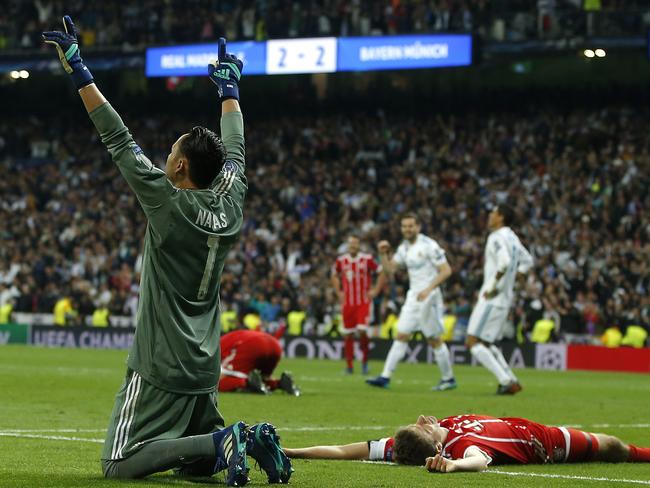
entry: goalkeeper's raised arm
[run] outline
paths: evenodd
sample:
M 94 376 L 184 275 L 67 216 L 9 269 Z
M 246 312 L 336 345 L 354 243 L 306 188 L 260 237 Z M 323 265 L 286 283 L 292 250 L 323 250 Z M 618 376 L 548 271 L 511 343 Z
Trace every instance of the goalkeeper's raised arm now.
M 221 129 L 223 141 L 212 131 L 203 127 L 194 127 L 189 133 L 181 135 L 171 148 L 164 171 L 153 165 L 133 139 L 122 120 L 97 87 L 90 71 L 85 65 L 80 55 L 76 29 L 70 17 L 63 16 L 63 31 L 48 31 L 43 33 L 44 41 L 55 46 L 65 71 L 70 75 L 88 112 L 112 158 L 135 193 L 150 222 L 156 227 L 155 214 L 166 205 L 175 189 L 200 189 L 211 188 L 220 195 L 230 194 L 241 203 L 245 197 L 247 187 L 245 177 L 243 120 L 239 105 L 239 83 L 244 64 L 234 56 L 226 53 L 226 42 L 224 38 L 219 39 L 219 58 L 207 67 L 207 73 L 216 86 L 222 109 Z
M 226 151 L 226 164 L 212 186 L 216 192 L 223 193 L 233 190 L 239 196 L 237 189 L 232 187 L 235 178 L 244 183 L 241 187 L 245 193 L 240 195 L 242 199 L 245 197 L 246 183 L 244 175 L 245 163 L 243 120 L 239 103 L 239 84 L 243 67 L 243 63 L 233 55 L 226 52 L 226 41 L 223 37 L 218 40 L 218 59 L 208 66 L 208 72 L 210 79 L 215 85 L 222 103 L 221 135 Z

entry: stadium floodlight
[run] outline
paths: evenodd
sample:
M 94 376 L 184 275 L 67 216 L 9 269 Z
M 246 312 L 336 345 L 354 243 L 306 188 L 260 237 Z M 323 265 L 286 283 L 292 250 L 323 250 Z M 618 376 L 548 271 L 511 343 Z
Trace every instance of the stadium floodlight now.
M 20 77 L 20 73 L 17 71 L 11 71 L 10 73 L 10 77 L 13 79 L 18 79 Z
M 595 55 L 600 58 L 602 58 L 606 56 L 606 52 L 604 49 L 600 49 L 600 48 L 595 50 Z
M 595 56 L 595 52 L 591 49 L 585 49 L 583 53 L 585 57 L 589 58 L 593 58 Z
M 19 73 L 20 78 L 26 79 L 29 78 L 30 75 L 28 71 L 26 70 L 21 70 Z

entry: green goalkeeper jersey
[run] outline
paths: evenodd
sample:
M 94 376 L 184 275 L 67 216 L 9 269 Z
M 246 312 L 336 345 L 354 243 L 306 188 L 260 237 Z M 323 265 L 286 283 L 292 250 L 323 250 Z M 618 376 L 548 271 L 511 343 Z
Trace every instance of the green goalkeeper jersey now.
M 221 134 L 227 153 L 223 168 L 208 189 L 180 189 L 173 186 L 164 172 L 152 164 L 135 142 L 119 116 L 107 102 L 94 110 L 90 116 L 112 158 L 134 192 L 148 220 L 145 236 L 139 301 L 134 342 L 128 358 L 128 367 L 138 372 L 145 380 L 162 389 L 181 394 L 198 394 L 214 390 L 220 374 L 219 288 L 224 262 L 240 231 L 243 219 L 242 210 L 247 188 L 245 175 L 243 119 L 240 112 L 225 113 L 221 120 Z

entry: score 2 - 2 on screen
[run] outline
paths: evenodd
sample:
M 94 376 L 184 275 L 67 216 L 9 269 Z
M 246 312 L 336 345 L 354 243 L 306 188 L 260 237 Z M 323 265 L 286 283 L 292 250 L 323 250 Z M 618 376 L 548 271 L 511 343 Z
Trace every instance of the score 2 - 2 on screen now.
M 333 37 L 325 38 L 271 40 L 267 41 L 266 74 L 325 73 L 335 72 L 337 68 L 337 39 Z

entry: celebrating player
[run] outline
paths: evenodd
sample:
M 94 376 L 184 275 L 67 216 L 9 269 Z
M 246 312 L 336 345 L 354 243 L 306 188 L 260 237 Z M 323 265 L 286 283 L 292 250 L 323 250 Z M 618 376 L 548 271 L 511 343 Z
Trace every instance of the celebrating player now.
M 401 220 L 401 229 L 404 240 L 391 260 L 389 256 L 390 244 L 386 241 L 379 242 L 378 247 L 382 268 L 385 273 L 392 275 L 398 266 L 407 266 L 410 287 L 398 319 L 397 334 L 386 359 L 383 371 L 380 376 L 366 380 L 369 385 L 386 388 L 390 382 L 390 378 L 398 363 L 406 353 L 408 342 L 412 333 L 419 329 L 424 335 L 434 351 L 435 358 L 441 372 L 441 379 L 438 385 L 432 388 L 435 392 L 456 388 L 457 384 L 453 374 L 449 350 L 441 337 L 444 333 L 443 320 L 443 300 L 440 285 L 451 276 L 452 270 L 446 259 L 444 250 L 432 239 L 420 233 L 420 226 L 416 215 L 410 213 L 403 216 Z
M 378 293 L 385 282 L 385 278 L 382 273 L 377 280 L 375 287 L 371 289 L 372 281 L 372 273 L 378 269 L 378 265 L 371 255 L 360 252 L 360 239 L 354 235 L 350 235 L 347 242 L 347 253 L 338 257 L 332 269 L 331 282 L 336 292 L 342 307 L 344 346 L 344 353 L 347 365 L 346 374 L 353 374 L 354 348 L 354 335 L 358 332 L 362 355 L 362 374 L 368 374 L 368 360 L 369 344 L 368 331 L 371 301 Z
M 579 462 L 650 462 L 650 449 L 623 443 L 620 439 L 610 435 L 589 433 L 570 428 L 546 426 L 523 418 L 497 418 L 479 415 L 460 415 L 443 419 L 439 422 L 433 417 L 420 415 L 416 423 L 399 429 L 393 438 L 386 438 L 376 441 L 360 442 L 337 446 L 318 446 L 294 449 L 284 448 L 285 455 L 295 458 L 385 461 L 411 465 L 425 466 L 430 471 L 448 472 L 459 471 L 482 471 L 490 465 L 511 464 L 533 464 Z
M 501 351 L 494 343 L 501 339 L 513 298 L 513 290 L 517 276 L 526 274 L 533 264 L 532 257 L 509 226 L 514 218 L 514 211 L 506 204 L 498 204 L 490 213 L 488 219 L 488 227 L 491 232 L 486 242 L 484 269 L 484 281 L 480 291 L 478 301 L 471 314 L 467 332 L 466 345 L 474 357 L 497 377 L 499 383 L 497 394 L 505 395 L 518 393 L 522 388 L 517 378 L 505 359 Z
M 291 375 L 286 372 L 282 373 L 280 379 L 273 379 L 271 376 L 282 356 L 282 348 L 278 340 L 268 333 L 245 329 L 230 332 L 221 337 L 221 375 L 218 388 L 220 392 L 247 391 L 266 394 L 273 390 L 280 389 L 294 396 L 300 396 L 300 390 L 294 383 Z
M 217 87 L 222 109 L 221 128 L 222 139 L 206 127 L 196 127 L 181 136 L 172 146 L 163 171 L 154 165 L 135 142 L 119 116 L 95 85 L 93 77 L 80 56 L 76 31 L 70 16 L 63 17 L 64 31 L 43 32 L 44 41 L 55 46 L 65 71 L 70 74 L 86 109 L 116 165 L 134 192 L 148 220 L 144 244 L 142 280 L 135 338 L 128 359 L 125 382 L 117 394 L 102 456 L 103 475 L 112 478 L 137 478 L 176 467 L 181 473 L 208 475 L 226 469 L 228 486 L 243 486 L 248 480 L 247 453 L 256 459 L 273 482 L 287 481 L 291 473 L 290 461 L 281 452 L 273 426 L 266 423 L 247 428 L 242 421 L 223 429 L 224 421 L 217 408 L 216 381 L 220 372 L 218 313 L 221 272 L 228 252 L 236 240 L 242 225 L 242 209 L 247 189 L 245 174 L 243 121 L 238 99 L 242 62 L 226 52 L 225 39 L 219 39 L 219 59 L 208 67 L 208 74 Z

